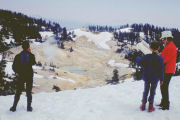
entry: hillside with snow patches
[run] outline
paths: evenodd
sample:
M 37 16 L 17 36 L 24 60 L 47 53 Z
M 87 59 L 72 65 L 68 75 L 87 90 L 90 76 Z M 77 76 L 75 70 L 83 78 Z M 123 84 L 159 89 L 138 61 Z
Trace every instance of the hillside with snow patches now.
M 43 43 L 37 42 L 31 38 L 31 49 L 33 54 L 35 54 L 37 63 L 39 60 L 42 64 L 42 66 L 32 66 L 35 72 L 34 77 L 34 85 L 33 93 L 44 92 L 53 92 L 52 88 L 55 84 L 57 86 L 63 90 L 68 90 L 82 88 L 88 88 L 95 87 L 101 85 L 105 85 L 107 80 L 112 79 L 113 71 L 116 68 L 119 72 L 119 76 L 125 76 L 127 77 L 132 75 L 135 71 L 135 69 L 129 67 L 129 61 L 124 59 L 124 56 L 115 52 L 117 50 L 116 41 L 113 40 L 113 34 L 108 32 L 93 33 L 83 29 L 73 29 L 75 36 L 77 37 L 73 38 L 74 42 L 67 42 L 65 45 L 65 50 L 59 49 L 57 46 L 57 42 L 54 38 L 54 33 L 49 31 L 40 32 L 42 39 Z M 12 69 L 12 65 L 14 56 L 21 51 L 21 47 L 17 47 L 10 50 L 11 55 L 7 59 L 6 57 L 7 62 L 6 66 L 5 71 L 8 76 L 12 76 L 14 73 Z M 136 45 L 136 48 L 143 51 L 144 53 L 148 53 L 149 49 L 147 44 L 144 40 Z M 121 32 L 130 32 L 131 28 L 121 29 Z M 51 62 L 58 67 L 55 68 L 50 66 Z M 74 50 L 72 53 L 68 51 L 71 46 Z M 5 78 L 6 81 L 12 81 L 11 79 Z M 140 36 L 143 37 L 143 34 Z M 54 72 L 52 71 L 54 68 Z M 124 79 L 123 77 L 120 79 Z
M 155 105 L 156 110 L 152 113 L 148 113 L 147 110 L 143 112 L 139 110 L 139 106 L 141 103 L 144 81 L 135 81 L 132 79 L 127 79 L 126 82 L 115 85 L 108 85 L 94 88 L 86 89 L 82 89 L 62 91 L 57 93 L 43 93 L 33 94 L 33 112 L 26 112 L 26 98 L 24 94 L 22 95 L 17 108 L 17 111 L 13 113 L 9 111 L 9 109 L 13 102 L 13 96 L 0 96 L 0 120 L 60 120 L 158 120 L 179 120 L 180 116 L 180 103 L 179 105 L 180 98 L 180 94 L 177 94 L 178 91 L 180 91 L 180 83 L 179 81 L 180 77 L 173 77 L 171 81 L 170 88 L 169 87 L 170 92 L 170 96 L 171 104 L 170 110 L 163 111 L 158 109 Z M 155 104 L 159 103 L 161 98 L 159 84 L 156 91 Z
M 116 68 L 127 68 L 129 67 L 128 63 L 122 62 L 121 63 L 118 57 L 118 54 L 111 53 L 115 51 L 110 50 L 114 48 L 114 46 L 109 46 L 109 42 L 112 42 L 113 34 L 108 32 L 104 32 L 96 33 L 88 32 L 84 30 L 80 29 L 77 29 L 73 30 L 76 37 L 73 41 L 78 42 L 79 38 L 83 36 L 84 36 L 87 38 L 87 42 L 91 42 L 94 43 L 97 48 L 102 49 L 100 50 L 105 52 L 103 54 L 95 52 L 87 53 L 91 50 L 94 50 L 94 48 L 92 48 L 88 49 L 88 51 L 80 50 L 83 51 L 84 51 L 82 58 L 77 52 L 77 56 L 81 57 L 83 60 L 84 61 L 92 58 L 92 55 L 96 55 L 97 53 L 97 56 L 94 56 L 94 59 L 97 59 L 99 57 L 103 58 L 104 57 L 108 55 L 110 55 L 106 58 L 104 58 L 108 61 L 105 61 L 102 59 L 97 60 L 100 61 L 104 61 L 104 64 L 108 65 L 107 66 L 107 67 Z M 35 42 L 35 40 L 29 40 L 33 42 L 31 43 L 32 51 L 37 57 L 37 61 L 41 60 L 42 57 L 41 55 L 41 58 L 38 57 L 40 54 L 38 53 L 44 51 L 43 55 L 46 60 L 44 61 L 49 61 L 51 62 L 62 61 L 64 56 L 68 56 L 72 55 L 74 58 L 76 55 L 72 54 L 63 53 L 65 55 L 61 56 L 60 55 L 60 60 L 59 59 L 55 52 L 56 51 L 60 48 L 57 48 L 56 41 L 53 37 L 54 36 L 53 32 L 44 31 L 46 32 L 44 32 L 40 32 L 41 37 L 44 42 L 43 43 Z M 73 79 L 74 78 L 70 78 L 53 75 L 46 76 L 39 74 L 35 74 L 34 78 L 41 79 L 47 78 L 50 79 L 57 78 L 58 80 L 65 81 L 73 81 L 73 83 L 75 83 Z M 147 43 L 144 40 L 136 45 L 136 48 L 144 52 L 145 54 L 150 53 L 149 47 Z M 9 62 L 7 62 L 5 70 L 6 74 L 10 75 L 10 76 L 15 73 L 12 70 L 12 66 L 13 56 L 9 59 L 6 60 Z M 125 29 L 120 29 L 121 32 L 129 32 L 133 29 L 131 28 L 123 28 Z M 43 69 L 42 67 L 38 67 L 34 66 L 34 70 L 39 70 Z M 89 58 L 85 58 L 84 54 L 90 55 L 87 57 Z M 81 51 L 76 49 L 76 44 L 75 47 L 72 47 L 76 50 L 75 51 Z M 85 68 L 80 67 L 85 70 L 83 71 L 89 71 Z M 61 55 L 62 54 L 63 50 L 61 53 L 57 53 Z M 87 62 L 90 64 L 94 64 L 95 63 L 91 63 Z M 9 79 L 5 79 L 5 80 L 10 81 Z M 117 57 L 113 57 L 115 54 Z M 108 51 L 112 51 L 110 52 L 108 54 Z M 0 59 L 1 57 L 3 55 L 0 55 Z M 140 36 L 143 37 L 143 34 Z M 70 63 L 66 63 L 64 64 L 68 64 Z M 102 71 L 101 69 L 98 71 Z M 113 70 L 109 70 L 107 71 L 111 71 Z M 134 70 L 130 70 L 133 71 L 134 73 Z M 11 51 L 14 52 L 14 50 Z M 83 63 L 86 64 L 88 63 Z M 67 66 L 68 67 L 71 65 Z M 73 70 L 74 71 L 77 69 Z M 72 71 L 71 69 L 70 72 Z
M 44 42 L 43 43 L 37 42 L 34 41 L 36 40 L 30 40 L 32 41 L 31 46 L 32 52 L 36 55 L 37 59 L 37 61 L 41 61 L 43 56 L 44 61 L 56 63 L 56 62 L 63 61 L 63 57 L 66 56 L 71 56 L 76 58 L 76 56 L 74 53 L 83 51 L 85 53 L 77 53 L 77 57 L 81 59 L 84 59 L 83 62 L 88 59 L 92 62 L 93 62 L 93 59 L 99 63 L 99 62 L 104 61 L 106 65 L 113 68 L 117 67 L 118 68 L 128 68 L 128 64 L 122 63 L 114 59 L 111 55 L 112 53 L 110 52 L 107 54 L 111 49 L 109 45 L 108 44 L 109 41 L 112 41 L 113 35 L 112 33 L 107 32 L 103 32 L 96 34 L 79 29 L 75 29 L 74 32 L 76 36 L 74 39 L 75 42 L 78 42 L 79 38 L 83 36 L 85 36 L 87 39 L 87 45 L 89 44 L 88 42 L 91 42 L 95 44 L 96 45 L 92 48 L 88 49 L 86 47 L 84 48 L 88 50 L 82 50 L 78 48 L 76 49 L 77 46 L 76 45 L 73 47 L 74 51 L 76 51 L 71 54 L 66 52 L 59 49 L 56 44 L 56 40 L 52 37 L 55 35 L 51 32 L 40 32 L 41 37 Z M 75 83 L 73 79 L 74 78 L 70 78 L 59 76 L 53 75 L 45 76 L 37 72 L 34 76 L 34 78 L 41 79 L 47 78 L 45 79 L 51 79 L 55 78 L 61 81 L 73 81 L 73 83 Z M 13 58 L 14 56 L 11 57 L 11 60 L 7 59 L 8 63 L 7 61 L 6 70 L 5 68 L 6 73 L 10 75 L 10 76 L 15 73 L 12 70 L 12 64 Z M 37 71 L 44 69 L 41 67 L 34 66 L 34 70 Z M 94 49 L 96 46 L 99 50 L 100 48 L 100 53 L 95 51 Z M 109 60 L 107 62 L 103 60 L 106 55 L 110 55 L 105 59 Z M 59 69 L 70 67 L 68 66 L 73 66 L 71 65 L 65 66 L 64 66 Z M 75 70 L 70 70 L 70 72 L 79 70 L 76 67 Z M 82 67 L 80 68 L 85 69 L 85 71 L 88 71 L 89 67 L 87 69 Z M 16 54 L 14 49 L 11 51 L 15 53 L 14 55 L 17 54 L 18 52 Z M 88 62 L 88 64 L 98 64 L 96 63 L 92 63 Z M 69 62 L 64 64 L 73 64 Z M 72 62 L 74 63 L 78 63 L 73 60 Z M 43 54 L 39 54 L 42 52 L 43 52 Z M 63 55 L 62 56 L 59 57 L 59 55 Z M 102 59 L 98 59 L 97 60 L 98 57 Z M 81 46 L 84 46 L 84 44 L 82 43 L 83 45 Z M 112 74 L 112 71 L 111 73 L 108 74 Z M 88 53 L 89 51 L 90 53 L 90 54 Z M 97 55 L 97 56 L 94 55 L 98 54 Z M 41 57 L 38 56 L 42 55 L 41 56 Z M 87 58 L 85 56 L 86 54 Z M 68 60 L 70 59 L 68 58 L 67 58 Z M 103 50 L 103 55 L 102 53 Z M 103 70 L 98 70 L 101 71 Z

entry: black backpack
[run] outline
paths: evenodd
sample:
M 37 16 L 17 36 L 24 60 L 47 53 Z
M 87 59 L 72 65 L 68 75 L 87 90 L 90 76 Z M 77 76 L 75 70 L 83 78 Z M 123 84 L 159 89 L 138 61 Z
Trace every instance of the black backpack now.
M 27 71 L 29 71 L 30 67 L 31 69 L 30 58 L 30 54 L 27 52 L 21 52 L 20 54 L 16 56 L 12 67 L 15 73 L 23 73 Z
M 30 59 L 29 58 L 29 53 L 25 52 L 22 52 L 20 55 L 20 63 L 22 67 L 26 68 L 29 64 Z

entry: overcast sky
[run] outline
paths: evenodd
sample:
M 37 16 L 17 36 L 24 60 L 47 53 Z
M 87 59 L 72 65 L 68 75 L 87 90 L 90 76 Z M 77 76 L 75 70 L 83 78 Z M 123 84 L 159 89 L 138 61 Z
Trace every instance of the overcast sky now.
M 148 23 L 160 26 L 170 27 L 174 27 L 180 29 L 180 0 L 0 0 L 0 8 L 20 12 L 28 15 L 35 16 L 39 16 L 45 18 L 57 20 L 64 25 L 72 25 L 72 24 L 76 25 L 83 24 L 81 25 L 88 24 L 115 25 L 119 25 L 137 23 Z

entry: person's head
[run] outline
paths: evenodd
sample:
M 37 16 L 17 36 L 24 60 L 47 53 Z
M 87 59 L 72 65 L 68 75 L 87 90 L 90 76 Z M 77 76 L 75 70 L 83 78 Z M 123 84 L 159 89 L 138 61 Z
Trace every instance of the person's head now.
M 159 42 L 155 41 L 153 41 L 152 43 L 151 41 L 150 47 L 151 51 L 157 53 L 160 48 L 160 46 Z
M 30 45 L 28 41 L 24 41 L 22 44 L 22 46 L 23 50 L 27 51 L 29 49 Z
M 163 31 L 162 34 L 161 38 L 160 38 L 164 44 L 166 44 L 172 41 L 173 39 L 172 32 L 170 31 Z

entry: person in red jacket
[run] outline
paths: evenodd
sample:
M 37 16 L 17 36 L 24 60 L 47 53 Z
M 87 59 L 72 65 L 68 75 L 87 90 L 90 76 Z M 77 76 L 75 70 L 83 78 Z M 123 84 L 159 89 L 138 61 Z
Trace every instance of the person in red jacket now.
M 162 37 L 160 38 L 164 44 L 165 46 L 160 55 L 161 55 L 164 61 L 165 68 L 164 77 L 164 82 L 160 87 L 162 96 L 161 103 L 158 105 L 162 108 L 159 109 L 165 110 L 169 110 L 170 103 L 169 100 L 169 89 L 168 91 L 170 81 L 172 76 L 175 71 L 176 63 L 177 49 L 175 45 L 172 40 L 173 40 L 173 37 L 171 31 L 163 31 L 162 33 Z

